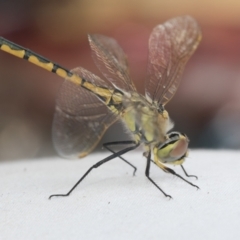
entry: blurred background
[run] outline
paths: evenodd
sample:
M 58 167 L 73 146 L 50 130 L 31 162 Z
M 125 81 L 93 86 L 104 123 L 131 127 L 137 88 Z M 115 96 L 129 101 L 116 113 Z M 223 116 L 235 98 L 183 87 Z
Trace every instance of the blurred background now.
M 175 129 L 185 133 L 190 137 L 190 148 L 230 148 L 239 149 L 240 145 L 240 0 L 234 0 L 199 0 L 193 1 L 183 0 L 179 1 L 171 0 L 43 0 L 0 0 L 0 35 L 16 43 L 32 50 L 70 69 L 81 66 L 101 76 L 91 58 L 90 50 L 87 40 L 87 33 L 99 33 L 115 38 L 127 54 L 130 64 L 131 76 L 139 91 L 144 94 L 144 81 L 146 72 L 148 49 L 148 38 L 154 26 L 176 16 L 188 14 L 197 19 L 202 29 L 203 39 L 200 46 L 187 65 L 178 92 L 166 107 L 175 123 Z M 0 51 L 0 160 L 38 157 L 56 155 L 51 139 L 51 128 L 54 111 L 55 100 L 63 79 L 20 59 Z M 113 126 L 104 137 L 103 142 L 126 138 L 118 126 Z

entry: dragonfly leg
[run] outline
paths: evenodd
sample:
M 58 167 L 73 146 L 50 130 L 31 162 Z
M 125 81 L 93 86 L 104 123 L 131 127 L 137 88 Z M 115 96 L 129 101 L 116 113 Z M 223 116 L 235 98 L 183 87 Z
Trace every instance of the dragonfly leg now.
M 198 177 L 194 175 L 190 175 L 188 174 L 183 166 L 184 165 L 180 165 L 184 173 L 187 177 L 196 177 L 194 178 L 198 179 Z
M 162 169 L 163 171 L 171 174 L 176 176 L 192 186 L 197 188 L 198 189 L 200 188 L 196 185 L 195 185 L 184 178 L 178 174 L 173 170 L 172 169 L 167 167 L 159 162 L 158 163 L 157 165 L 152 159 L 151 161 L 156 165 Z
M 150 177 L 149 174 L 150 176 L 150 171 L 151 157 L 151 153 L 149 150 L 147 157 L 146 155 L 147 159 L 147 163 L 146 167 L 145 174 L 149 181 L 153 183 L 154 185 L 155 186 L 163 193 L 165 197 L 167 197 L 171 199 L 172 197 L 164 192 Z
M 84 179 L 94 168 L 97 168 L 103 164 L 120 156 L 121 155 L 126 153 L 136 148 L 141 144 L 134 142 L 134 146 L 129 147 L 121 150 L 109 156 L 98 162 L 88 169 L 88 170 L 77 182 L 66 194 L 54 194 L 49 196 L 49 200 L 50 199 L 53 197 L 60 197 L 58 196 L 64 197 L 69 196 L 71 193 Z
M 103 147 L 114 154 L 116 152 L 112 150 L 109 146 L 121 145 L 125 145 L 125 144 L 129 145 L 130 144 L 135 144 L 135 142 L 133 141 L 119 141 L 115 142 L 111 142 L 105 143 L 104 142 Z M 134 177 L 137 170 L 137 168 L 121 156 L 118 156 L 119 158 L 129 165 L 134 169 L 133 174 Z

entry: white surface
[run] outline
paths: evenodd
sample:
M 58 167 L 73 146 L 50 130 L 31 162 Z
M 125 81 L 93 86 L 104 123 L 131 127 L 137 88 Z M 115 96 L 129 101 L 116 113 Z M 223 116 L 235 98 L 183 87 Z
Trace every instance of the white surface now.
M 144 176 L 145 160 L 137 150 L 124 156 L 139 168 L 136 177 L 131 176 L 132 171 L 129 166 L 117 159 L 110 162 L 93 171 L 75 191 L 68 198 L 55 198 L 48 200 L 50 194 L 67 192 L 80 177 L 89 167 L 108 154 L 93 154 L 81 160 L 72 161 L 59 158 L 51 159 L 38 159 L 0 163 L 0 240 L 23 239 L 72 239 L 168 239 L 240 239 L 240 151 L 198 151 L 191 151 L 184 168 L 190 173 L 198 175 L 199 181 L 192 179 L 192 183 L 198 184 L 201 190 L 196 190 L 178 178 L 163 172 L 152 164 L 151 177 L 169 194 L 174 198 L 168 201 Z M 182 174 L 180 167 L 173 167 L 177 172 Z

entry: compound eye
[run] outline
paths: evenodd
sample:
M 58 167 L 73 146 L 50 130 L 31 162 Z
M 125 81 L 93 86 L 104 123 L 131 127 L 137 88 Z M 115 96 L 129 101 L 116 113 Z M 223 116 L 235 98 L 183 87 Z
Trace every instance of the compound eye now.
M 170 154 L 172 158 L 178 159 L 185 155 L 188 149 L 188 140 L 185 138 L 180 138 L 179 140 L 175 142 L 174 147 L 173 147 L 171 152 Z
M 186 135 L 181 134 L 177 132 L 172 132 L 167 135 L 168 140 L 164 143 L 155 147 L 154 149 L 154 153 L 156 157 L 157 160 L 162 162 L 164 163 L 177 164 L 181 164 L 184 160 L 187 154 L 189 141 Z

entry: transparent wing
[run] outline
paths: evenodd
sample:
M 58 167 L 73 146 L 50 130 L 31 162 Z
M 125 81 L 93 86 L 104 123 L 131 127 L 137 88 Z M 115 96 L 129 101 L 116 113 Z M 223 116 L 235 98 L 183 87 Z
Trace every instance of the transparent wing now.
M 118 116 L 112 113 L 95 95 L 81 87 L 74 84 L 68 81 L 65 81 L 60 89 L 57 101 L 53 124 L 53 140 L 56 151 L 57 150 L 58 154 L 64 157 L 83 157 L 92 151 L 97 144 L 108 127 L 118 119 Z M 76 73 L 88 81 L 103 86 L 108 87 L 105 82 L 95 75 L 82 68 L 77 68 L 71 71 Z
M 125 54 L 121 48 L 115 40 L 111 38 L 101 35 L 94 34 L 88 36 L 90 45 L 92 52 L 92 56 L 96 65 L 101 72 L 105 77 L 114 87 L 127 91 L 136 91 L 135 87 L 129 76 L 129 71 L 127 58 Z
M 154 102 L 160 103 L 164 105 L 171 99 L 177 90 L 182 72 L 186 63 L 197 47 L 201 39 L 201 31 L 195 19 L 189 16 L 182 16 L 170 20 L 161 25 L 156 26 L 150 36 L 149 43 L 149 56 L 147 74 L 147 78 L 145 84 L 146 97 Z

